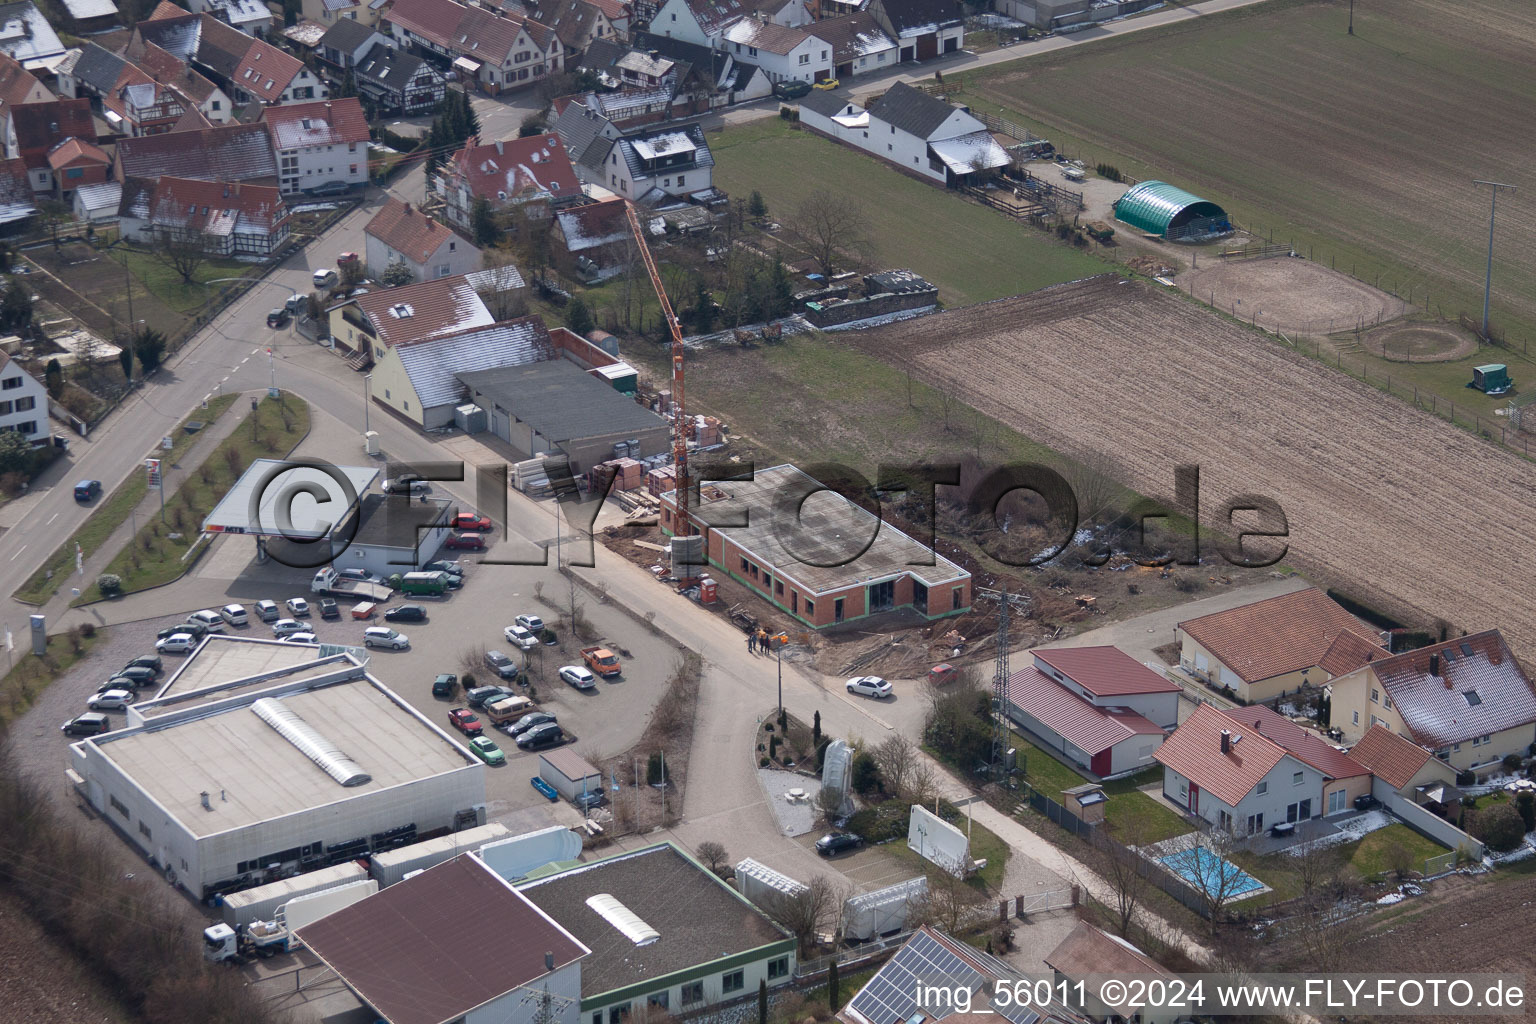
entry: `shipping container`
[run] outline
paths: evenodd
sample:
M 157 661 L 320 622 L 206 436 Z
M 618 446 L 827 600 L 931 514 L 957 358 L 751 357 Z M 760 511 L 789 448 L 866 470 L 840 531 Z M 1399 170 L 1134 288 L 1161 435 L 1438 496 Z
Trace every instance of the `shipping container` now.
M 277 908 L 293 898 L 328 889 L 343 884 L 369 878 L 369 871 L 358 861 L 347 862 L 231 894 L 223 897 L 222 912 L 225 923 L 236 928 L 260 920 L 272 920 Z
M 500 823 L 491 823 L 419 843 L 374 855 L 370 874 L 385 888 L 403 879 L 406 873 L 435 866 L 459 855 L 510 835 L 510 830 Z

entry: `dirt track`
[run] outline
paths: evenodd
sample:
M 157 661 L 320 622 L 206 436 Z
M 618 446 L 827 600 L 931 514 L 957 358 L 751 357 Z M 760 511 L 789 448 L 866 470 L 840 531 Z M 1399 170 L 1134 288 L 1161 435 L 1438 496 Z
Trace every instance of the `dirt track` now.
M 1326 335 L 1334 331 L 1352 329 L 1357 324 L 1371 325 L 1388 322 L 1406 313 L 1408 305 L 1396 297 L 1321 264 L 1304 259 L 1281 257 L 1220 263 L 1213 254 L 1197 268 L 1177 275 L 1178 286 L 1199 300 L 1238 317 L 1276 331 Z
M 1178 298 L 1108 275 L 846 336 L 848 342 L 894 365 L 913 364 L 929 380 L 1038 441 L 1070 455 L 1103 454 L 1120 466 L 1122 482 L 1146 495 L 1172 497 L 1174 465 L 1194 462 L 1201 467 L 1201 513 L 1209 527 L 1221 504 L 1236 494 L 1257 493 L 1279 500 L 1290 521 L 1290 561 L 1406 619 L 1445 619 L 1455 629 L 1501 628 L 1523 656 L 1536 655 L 1536 590 L 1529 578 L 1530 510 L 1536 506 L 1536 469 L 1458 429 L 1292 352 L 1279 343 L 1223 321 Z

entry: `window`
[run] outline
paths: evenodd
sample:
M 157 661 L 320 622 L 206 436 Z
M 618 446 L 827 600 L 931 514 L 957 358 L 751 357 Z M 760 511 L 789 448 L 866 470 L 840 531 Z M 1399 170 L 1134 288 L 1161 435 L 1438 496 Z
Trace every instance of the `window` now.
M 893 151 L 893 145 L 888 143 L 887 147 L 888 151 L 889 152 Z
M 1345 791 L 1341 789 L 1336 789 L 1328 794 L 1327 811 L 1328 814 L 1333 814 L 1341 812 L 1345 810 Z
M 722 975 L 722 994 L 728 994 L 740 991 L 744 988 L 744 973 L 741 969 Z
M 456 241 L 449 240 L 449 253 L 456 252 Z
M 386 388 L 385 391 L 384 396 L 386 400 L 390 399 L 391 395 L 390 394 L 390 390 Z
M 750 576 L 754 579 L 757 579 L 759 575 L 758 568 L 755 564 L 750 566 L 749 571 Z
M 1256 791 L 1259 796 L 1267 793 L 1267 782 L 1263 781 L 1260 781 L 1257 786 Z
M 750 568 L 749 563 L 745 557 L 740 557 L 740 563 L 742 572 L 745 573 L 749 572 Z
M 65 172 L 66 179 L 79 179 L 84 177 L 84 168 L 68 168 Z
M 1297 771 L 1293 773 L 1293 786 L 1303 784 L 1304 773 L 1301 771 Z
M 1352 724 L 1358 727 L 1360 718 L 1358 710 L 1357 711 L 1352 712 Z
M 664 178 L 664 187 L 670 187 L 672 183 L 670 176 L 669 177 Z
M 677 182 L 678 187 L 683 187 L 685 184 L 685 176 L 680 174 L 678 177 Z
M 1371 702 L 1375 703 L 1379 703 L 1379 692 L 1376 688 L 1372 688 L 1370 695 Z
M 1393 706 L 1390 696 L 1385 696 L 1383 700 L 1383 707 L 1387 710 L 1391 710 Z
M 894 125 L 890 125 L 890 132 L 891 134 L 895 134 L 895 129 Z
M 685 1006 L 704 1002 L 703 983 L 699 981 L 685 984 L 681 986 L 681 1002 Z
M 1222 810 L 1218 810 L 1218 827 L 1224 831 L 1230 832 L 1232 829 L 1232 818 L 1229 812 Z
M 36 421 L 25 421 L 14 425 L 13 429 L 20 433 L 30 435 L 37 432 L 37 426 Z
M 781 957 L 769 962 L 768 966 L 767 976 L 770 981 L 780 978 L 787 977 L 789 973 L 788 957 Z
M 1179 793 L 1181 798 L 1187 797 L 1188 789 L 1188 784 L 1186 780 L 1181 780 L 1179 786 Z
M 808 617 L 813 617 L 815 613 L 815 607 L 814 602 L 810 600 L 804 601 L 805 607 L 805 615 Z
M 621 1022 L 627 1020 L 630 1014 L 630 1004 L 626 1003 L 618 1006 L 611 1007 L 608 1012 L 608 1016 L 609 1024 L 621 1024 Z
M 886 56 L 885 52 L 881 52 L 877 54 L 877 63 L 883 63 Z
M 152 842 L 152 831 L 148 825 L 141 821 L 139 824 L 139 832 Z
M 665 1010 L 669 1007 L 669 997 L 670 993 L 667 991 L 662 991 L 648 996 L 647 1001 L 648 1007 L 654 1007 Z
M 779 581 L 775 581 L 775 595 L 782 596 L 784 592 L 784 585 L 781 580 Z
M 603 1011 L 597 1011 L 592 1016 L 592 1024 L 603 1024 Z
M 17 376 L 4 378 L 0 383 L 0 389 L 7 390 L 19 389 L 22 385 L 22 376 Z
M 13 412 L 14 407 L 14 403 L 10 401 L 0 401 L 0 415 L 7 415 Z
M 952 590 L 952 610 L 959 610 L 963 607 L 962 602 L 963 588 L 957 587 Z
M 1463 696 L 1469 706 L 1479 706 L 1482 702 L 1480 696 L 1475 690 L 1463 691 Z
M 127 807 L 114 796 L 109 796 L 109 804 L 113 810 L 117 811 L 126 821 L 131 817 Z
M 758 56 L 758 51 L 756 47 L 749 46 L 749 56 Z
M 809 65 L 810 54 L 800 54 L 798 58 L 798 64 L 803 65 Z

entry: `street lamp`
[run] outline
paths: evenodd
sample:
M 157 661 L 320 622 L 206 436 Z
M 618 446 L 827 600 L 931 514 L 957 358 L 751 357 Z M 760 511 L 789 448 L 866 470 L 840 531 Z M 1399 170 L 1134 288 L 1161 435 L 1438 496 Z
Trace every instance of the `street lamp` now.
M 779 718 L 782 722 L 784 711 L 782 693 L 782 644 L 775 644 L 775 649 L 777 665 L 778 689 L 778 698 Z
M 1497 192 L 1502 188 L 1514 191 L 1518 186 L 1483 180 L 1474 180 L 1474 184 L 1491 186 L 1492 194 L 1490 209 L 1490 220 L 1488 254 L 1485 276 L 1485 291 L 1482 322 L 1482 336 L 1485 341 L 1490 340 L 1489 329 L 1489 302 L 1491 291 L 1491 274 L 1493 258 L 1494 226 Z
M 372 377 L 371 373 L 364 376 L 364 405 L 365 427 L 364 433 L 366 437 L 370 430 L 369 419 L 369 407 L 371 403 L 371 381 Z

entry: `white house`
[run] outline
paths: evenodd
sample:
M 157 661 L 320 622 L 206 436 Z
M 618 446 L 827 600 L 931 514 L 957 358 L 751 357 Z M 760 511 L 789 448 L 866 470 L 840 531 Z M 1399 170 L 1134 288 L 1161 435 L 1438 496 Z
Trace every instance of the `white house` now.
M 273 149 L 277 156 L 280 187 L 284 193 L 314 190 L 323 186 L 353 186 L 366 184 L 369 130 L 366 118 L 356 96 L 340 99 L 267 107 L 261 115 L 271 134 Z
M 1009 155 L 992 137 L 984 124 L 969 113 L 900 82 L 869 107 L 869 137 L 849 140 L 915 174 L 945 184 L 955 184 L 970 174 L 1009 165 Z
M 557 74 L 564 69 L 565 49 L 554 29 L 537 21 L 497 8 L 466 6 L 453 0 L 396 0 L 383 18 L 395 38 L 423 52 L 448 58 L 461 78 L 474 80 L 481 91 L 494 95 L 506 90 L 530 86 L 547 75 Z
M 650 132 L 611 138 L 599 135 L 574 159 L 585 180 L 604 187 L 622 197 L 647 202 L 656 202 L 672 197 L 698 196 L 711 199 L 713 159 L 701 127 L 695 122 Z
M 832 76 L 833 45 L 807 29 L 787 27 L 749 17 L 740 19 L 724 29 L 717 45 L 742 62 L 759 65 L 772 82 L 796 80 L 811 82 L 824 80 Z
M 831 43 L 833 47 L 833 76 L 841 81 L 874 72 L 883 72 L 897 64 L 897 42 L 885 33 L 873 15 L 867 12 L 858 12 L 840 17 L 828 18 L 816 23 L 814 30 L 817 36 Z
M 740 0 L 664 0 L 649 24 L 648 32 L 703 46 L 718 46 L 725 28 L 752 13 L 752 8 Z
M 417 281 L 467 274 L 480 268 L 480 251 L 442 223 L 409 204 L 390 197 L 365 228 L 366 261 L 371 273 L 376 276 L 393 263 L 405 263 Z
M 207 13 L 246 34 L 266 36 L 273 30 L 274 20 L 271 10 L 260 0 L 190 0 L 189 5 L 193 13 Z
M 28 373 L 5 352 L 0 349 L 0 431 L 17 431 L 26 437 L 29 442 L 37 444 L 47 441 L 50 435 L 47 392 L 43 384 Z M 25 287 L 19 283 L 13 287 Z

